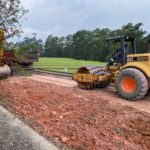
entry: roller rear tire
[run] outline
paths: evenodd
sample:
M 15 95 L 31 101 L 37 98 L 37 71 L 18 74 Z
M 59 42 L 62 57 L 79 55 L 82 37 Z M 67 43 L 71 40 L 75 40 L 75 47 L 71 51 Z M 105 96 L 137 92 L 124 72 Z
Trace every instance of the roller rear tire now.
M 128 68 L 123 70 L 117 75 L 115 83 L 115 87 L 119 96 L 124 99 L 135 101 L 141 99 L 147 94 L 148 90 L 148 81 L 146 77 L 143 72 L 142 72 L 139 70 L 135 68 Z

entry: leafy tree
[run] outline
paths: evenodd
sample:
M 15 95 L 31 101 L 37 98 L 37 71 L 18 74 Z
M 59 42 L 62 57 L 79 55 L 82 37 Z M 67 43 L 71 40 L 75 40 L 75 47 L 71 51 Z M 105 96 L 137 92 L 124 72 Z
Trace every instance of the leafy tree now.
M 150 34 L 146 36 L 146 38 L 145 36 L 143 40 L 145 45 L 145 52 L 149 52 L 150 54 Z
M 138 23 L 134 25 L 132 23 L 128 23 L 127 25 L 122 26 L 122 28 L 117 30 L 112 31 L 112 36 L 121 35 L 132 36 L 136 38 L 136 43 L 137 51 L 138 53 L 142 53 L 146 52 L 145 45 L 146 44 L 143 40 L 144 37 L 146 33 L 146 31 L 142 29 L 142 25 L 143 25 L 142 23 Z
M 8 38 L 12 37 L 16 35 L 18 35 L 22 32 L 21 27 L 21 26 L 20 22 L 22 18 L 27 11 L 28 10 L 25 10 L 21 4 L 20 0 L 0 0 L 0 28 L 4 29 L 6 33 L 6 38 Z
M 12 42 L 5 42 L 4 47 L 5 52 L 6 51 L 10 51 L 14 49 L 15 49 L 15 44 Z
M 90 53 L 91 49 L 90 44 L 92 32 L 84 30 L 80 30 L 82 31 L 79 31 L 73 35 L 73 39 L 72 46 L 73 51 L 72 54 L 74 58 L 79 59 L 83 59 L 87 60 L 90 59 Z
M 64 50 L 64 57 L 72 57 L 73 50 L 72 46 L 73 40 L 73 36 L 71 35 L 67 35 L 69 36 L 65 37 Z
M 23 41 L 19 43 L 16 43 L 15 45 L 15 49 L 16 47 L 17 51 L 22 52 L 24 52 L 27 51 L 25 52 L 37 50 L 41 53 L 43 53 L 44 49 L 44 45 L 41 39 L 38 39 L 37 41 L 36 37 L 31 38 L 27 37 L 25 37 Z
M 96 60 L 105 61 L 105 59 L 109 52 L 107 48 L 106 38 L 108 38 L 110 36 L 111 30 L 110 30 L 106 28 L 107 29 L 97 29 L 93 31 L 91 43 L 92 48 L 90 49 L 92 49 L 91 54 L 92 60 Z
M 142 23 L 138 23 L 134 25 L 132 23 L 128 23 L 128 24 L 123 26 L 122 29 L 122 30 L 123 35 L 133 36 L 138 39 L 142 39 L 143 37 L 146 33 L 147 32 L 143 30 L 142 27 L 143 24 Z
M 66 41 L 65 37 L 60 37 L 60 38 L 56 36 L 55 37 L 51 35 L 50 34 L 45 43 L 45 56 L 52 57 L 63 57 L 64 55 L 64 50 L 66 45 Z

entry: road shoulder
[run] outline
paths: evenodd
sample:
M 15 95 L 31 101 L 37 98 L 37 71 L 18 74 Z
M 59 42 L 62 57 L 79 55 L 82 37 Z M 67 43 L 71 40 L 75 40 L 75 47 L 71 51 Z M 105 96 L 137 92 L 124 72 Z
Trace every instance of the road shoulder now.
M 1 105 L 0 108 L 0 149 L 3 150 L 9 150 L 7 149 L 16 150 L 55 150 L 59 150 L 56 146 L 48 141 L 43 137 L 36 132 L 24 123 L 19 119 L 17 118 L 4 108 Z

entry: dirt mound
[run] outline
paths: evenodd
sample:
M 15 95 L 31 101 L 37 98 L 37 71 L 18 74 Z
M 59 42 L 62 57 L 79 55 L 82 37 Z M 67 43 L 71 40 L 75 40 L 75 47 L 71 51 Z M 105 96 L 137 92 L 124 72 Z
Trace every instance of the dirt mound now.
M 124 106 L 114 101 L 113 102 L 109 100 L 103 96 L 98 95 L 92 91 L 83 91 L 77 88 L 69 88 L 56 85 L 48 83 L 43 83 L 34 81 L 29 79 L 21 78 L 11 78 L 8 80 L 0 81 L 0 95 L 1 99 L 0 103 L 6 107 L 21 118 L 25 120 L 32 127 L 40 132 L 48 138 L 54 142 L 64 147 L 71 148 L 78 150 L 102 150 L 100 149 L 109 150 L 107 149 L 115 150 L 119 149 L 128 150 L 150 150 L 150 114 L 130 107 Z

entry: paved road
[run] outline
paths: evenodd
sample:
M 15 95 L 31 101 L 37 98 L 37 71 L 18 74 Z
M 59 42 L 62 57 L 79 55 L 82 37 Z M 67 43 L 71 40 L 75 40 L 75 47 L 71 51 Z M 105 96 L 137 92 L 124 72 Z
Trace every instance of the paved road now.
M 0 150 L 59 150 L 56 146 L 49 142 L 32 129 L 26 125 L 18 119 L 5 109 L 1 106 L 0 107 Z

